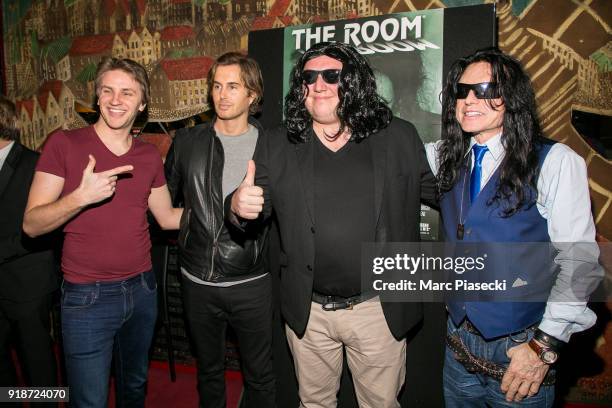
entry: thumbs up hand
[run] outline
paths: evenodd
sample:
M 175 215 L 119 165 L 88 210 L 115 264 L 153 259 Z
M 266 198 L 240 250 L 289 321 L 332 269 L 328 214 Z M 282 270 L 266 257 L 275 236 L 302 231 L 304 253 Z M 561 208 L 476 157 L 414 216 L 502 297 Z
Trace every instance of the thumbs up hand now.
M 77 190 L 83 206 L 97 203 L 111 196 L 115 193 L 117 179 L 119 174 L 129 172 L 133 170 L 133 166 L 130 165 L 120 166 L 103 172 L 95 173 L 94 170 L 96 163 L 95 157 L 89 154 L 89 160 L 87 165 L 83 171 L 83 176 L 80 184 Z
M 247 172 L 243 181 L 242 184 L 246 185 L 251 187 L 255 185 L 255 178 L 256 166 L 254 161 L 249 159 L 248 163 Z
M 242 218 L 252 220 L 257 218 L 262 211 L 264 202 L 263 191 L 261 187 L 255 186 L 255 176 L 256 168 L 254 160 L 249 160 L 246 176 L 232 196 L 231 205 L 231 209 L 233 213 Z

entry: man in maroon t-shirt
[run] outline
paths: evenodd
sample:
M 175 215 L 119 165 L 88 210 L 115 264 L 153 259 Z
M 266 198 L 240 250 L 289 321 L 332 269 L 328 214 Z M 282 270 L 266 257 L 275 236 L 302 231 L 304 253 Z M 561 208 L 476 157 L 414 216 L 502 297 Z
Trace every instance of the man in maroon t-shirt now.
M 149 98 L 149 83 L 145 69 L 132 60 L 109 58 L 99 64 L 95 82 L 101 118 L 92 126 L 71 131 L 61 131 L 50 136 L 45 145 L 35 173 L 24 218 L 23 231 L 33 237 L 63 226 L 65 237 L 62 259 L 64 278 L 62 290 L 62 331 L 71 406 L 106 407 L 111 360 L 114 356 L 117 406 L 144 407 L 148 360 L 148 350 L 152 339 L 156 316 L 156 282 L 152 270 L 146 210 L 150 209 L 159 224 L 166 229 L 178 229 L 182 210 L 173 208 L 164 176 L 161 158 L 155 147 L 132 137 L 130 132 L 136 117 L 144 111 Z

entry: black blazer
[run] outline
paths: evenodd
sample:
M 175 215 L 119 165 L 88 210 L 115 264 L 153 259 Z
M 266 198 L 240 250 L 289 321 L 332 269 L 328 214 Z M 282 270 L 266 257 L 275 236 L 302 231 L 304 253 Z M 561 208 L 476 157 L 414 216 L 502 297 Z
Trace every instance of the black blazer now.
M 314 236 L 317 227 L 314 217 L 314 194 L 313 190 L 314 166 L 313 144 L 314 132 L 310 130 L 311 136 L 308 142 L 295 144 L 289 141 L 283 127 L 270 132 L 266 142 L 255 152 L 256 184 L 264 189 L 264 217 L 269 217 L 274 209 L 278 218 L 281 240 L 281 310 L 288 324 L 299 336 L 304 333 L 309 317 L 313 283 L 314 247 Z M 431 202 L 435 202 L 435 180 L 427 161 L 423 145 L 413 125 L 395 117 L 388 127 L 370 136 L 373 158 L 375 205 L 373 210 L 376 221 L 376 242 L 419 242 L 420 203 L 422 199 Z M 382 303 L 385 318 L 393 335 L 399 339 L 422 318 L 422 303 Z
M 31 239 L 22 232 L 23 217 L 32 180 L 39 155 L 15 141 L 0 172 L 0 298 L 16 301 L 25 301 L 32 300 L 54 291 L 58 286 L 58 280 L 52 247 L 52 240 L 57 244 L 58 236 L 46 235 L 36 239 Z

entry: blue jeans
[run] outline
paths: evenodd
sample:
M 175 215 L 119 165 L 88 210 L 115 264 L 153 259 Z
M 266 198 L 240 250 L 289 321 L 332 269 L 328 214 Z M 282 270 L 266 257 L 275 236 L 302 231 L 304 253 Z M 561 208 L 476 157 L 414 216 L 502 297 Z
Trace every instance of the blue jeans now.
M 541 386 L 538 393 L 531 397 L 527 397 L 519 402 L 507 402 L 501 388 L 500 382 L 492 377 L 468 372 L 461 363 L 456 360 L 452 351 L 447 346 L 446 351 L 443 378 L 446 408 L 524 407 L 537 408 L 547 408 L 552 407 L 554 400 L 554 385 L 546 386 Z M 506 354 L 508 349 L 530 340 L 533 335 L 534 329 L 527 329 L 520 333 L 487 341 L 478 334 L 468 332 L 463 325 L 456 327 L 449 316 L 447 326 L 447 330 L 449 334 L 457 333 L 463 342 L 474 356 L 494 362 L 507 367 L 509 363 L 509 359 Z
M 90 284 L 75 284 L 64 281 L 62 289 L 61 310 L 63 343 L 71 407 L 107 407 L 110 368 L 113 357 L 115 367 L 116 407 L 144 407 L 148 365 L 148 354 L 154 331 L 157 313 L 156 279 L 153 272 L 149 271 L 123 281 L 107 282 L 98 282 Z

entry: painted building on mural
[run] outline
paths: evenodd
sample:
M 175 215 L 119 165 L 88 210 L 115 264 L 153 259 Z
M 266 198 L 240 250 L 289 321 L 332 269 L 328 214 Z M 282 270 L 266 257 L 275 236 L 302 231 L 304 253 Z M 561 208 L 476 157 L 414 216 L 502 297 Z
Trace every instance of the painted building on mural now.
M 63 82 L 62 91 L 67 99 L 92 108 L 95 95 L 92 82 L 97 64 L 103 56 L 130 57 L 145 66 L 152 79 L 152 102 L 149 107 L 150 120 L 163 120 L 186 116 L 207 108 L 204 72 L 188 69 L 192 78 L 183 78 L 178 65 L 213 59 L 226 51 L 247 50 L 249 31 L 362 16 L 493 2 L 488 0 L 421 0 L 399 1 L 371 0 L 1 0 L 6 24 L 3 35 L 5 47 L 5 92 L 19 103 L 21 116 L 27 121 L 33 147 L 38 146 L 50 128 L 56 126 L 55 118 L 76 123 L 72 115 L 55 115 L 56 103 L 66 110 L 66 103 L 58 100 L 56 95 L 39 98 L 40 84 Z M 571 115 L 574 108 L 609 115 L 611 55 L 609 44 L 609 2 L 594 0 L 578 6 L 572 2 L 549 0 L 510 1 L 498 3 L 500 47 L 523 61 L 534 78 L 544 127 L 549 137 L 565 141 L 587 159 L 590 168 L 609 168 L 610 164 L 583 141 L 571 124 Z M 612 207 L 612 196 L 609 183 L 599 180 L 592 185 L 596 210 Z M 603 210 L 596 221 L 612 232 L 612 223 L 602 218 Z
M 162 57 L 162 42 L 161 35 L 158 31 L 150 32 L 147 27 L 134 29 L 130 31 L 125 31 L 116 33 L 113 40 L 112 56 L 118 58 L 129 58 L 145 66 L 157 61 Z
M 182 25 L 178 26 L 173 26 L 165 27 L 161 32 L 160 40 L 162 47 L 162 52 L 164 56 L 179 57 L 182 53 L 188 55 L 194 56 L 195 39 L 196 35 L 193 27 L 189 25 Z
M 74 109 L 75 99 L 73 93 L 64 81 L 55 80 L 46 82 L 41 85 L 35 95 L 28 99 L 24 100 L 18 100 L 16 104 L 17 112 L 20 119 L 22 133 L 21 135 L 23 143 L 33 148 L 38 149 L 44 142 L 47 136 L 57 129 L 64 128 L 66 123 L 70 123 L 74 120 L 76 113 Z
M 241 17 L 240 19 L 232 21 L 225 21 L 213 20 L 205 23 L 196 38 L 196 47 L 201 54 L 213 57 L 216 57 L 228 51 L 236 51 L 245 50 L 248 46 L 248 34 L 252 27 L 252 23 L 247 17 Z

